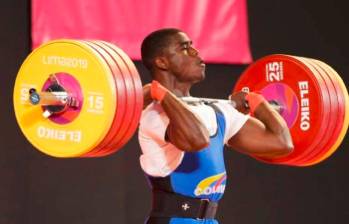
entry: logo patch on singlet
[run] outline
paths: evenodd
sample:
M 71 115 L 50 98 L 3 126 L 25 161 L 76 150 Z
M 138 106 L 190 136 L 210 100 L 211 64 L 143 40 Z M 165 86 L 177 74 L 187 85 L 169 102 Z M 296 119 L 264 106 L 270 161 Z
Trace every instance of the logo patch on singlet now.
M 225 181 L 227 177 L 225 172 L 212 176 L 208 177 L 204 179 L 197 185 L 195 190 L 194 193 L 197 196 L 204 195 L 208 195 L 218 193 L 224 193 L 225 187 Z

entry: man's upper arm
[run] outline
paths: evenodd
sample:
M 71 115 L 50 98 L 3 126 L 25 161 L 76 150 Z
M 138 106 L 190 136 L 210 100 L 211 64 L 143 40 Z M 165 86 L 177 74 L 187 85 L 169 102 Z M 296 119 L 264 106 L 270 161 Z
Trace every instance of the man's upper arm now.
M 233 105 L 225 103 L 219 103 L 215 105 L 219 106 L 218 107 L 222 112 L 225 118 L 225 130 L 224 143 L 226 144 L 230 138 L 231 139 L 235 134 L 237 134 L 239 131 L 244 125 L 249 118 L 249 115 L 246 115 L 241 113 L 234 108 Z
M 171 173 L 180 163 L 183 157 L 183 152 L 178 149 L 173 145 L 165 140 L 166 131 L 169 121 L 165 113 L 161 110 L 146 110 L 142 114 L 142 116 L 139 128 L 138 135 L 139 143 L 141 147 L 142 151 L 142 155 L 140 157 L 140 163 L 143 170 L 148 174 L 152 176 L 160 176 L 164 177 Z
M 168 126 L 169 122 L 169 120 L 165 113 L 162 111 L 159 105 L 151 105 L 152 108 L 148 108 L 142 112 L 142 116 L 140 121 L 139 130 L 139 135 L 144 136 L 153 140 L 159 144 L 160 145 L 164 144 L 167 142 L 165 140 L 166 130 Z
M 233 137 L 229 139 L 228 144 L 231 147 L 243 153 L 255 156 L 259 156 L 267 158 L 268 157 L 275 157 L 275 153 L 277 153 L 282 143 L 281 139 L 278 136 L 267 130 L 266 126 L 262 122 L 255 118 L 250 117 L 239 131 Z

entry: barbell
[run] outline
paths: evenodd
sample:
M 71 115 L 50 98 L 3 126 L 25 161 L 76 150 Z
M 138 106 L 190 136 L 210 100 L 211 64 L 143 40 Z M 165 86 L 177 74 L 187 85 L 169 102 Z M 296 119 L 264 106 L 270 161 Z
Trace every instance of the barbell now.
M 13 98 L 15 114 L 20 128 L 24 135 L 33 146 L 45 154 L 56 157 L 99 157 L 109 155 L 121 149 L 129 140 L 137 129 L 143 106 L 143 97 L 142 84 L 137 69 L 129 57 L 119 48 L 112 44 L 103 41 L 63 40 L 50 41 L 36 49 L 25 59 L 18 73 L 15 84 Z M 262 58 L 249 65 L 240 77 L 232 91 L 259 91 L 277 109 L 286 122 L 290 130 L 295 148 L 294 152 L 287 156 L 274 159 L 256 158 L 269 163 L 296 166 L 307 166 L 317 164 L 332 155 L 344 139 L 349 123 L 349 96 L 343 81 L 333 68 L 321 61 L 313 59 L 288 55 L 274 54 Z M 182 99 L 188 103 L 195 101 L 222 101 L 235 104 L 228 100 L 193 98 Z

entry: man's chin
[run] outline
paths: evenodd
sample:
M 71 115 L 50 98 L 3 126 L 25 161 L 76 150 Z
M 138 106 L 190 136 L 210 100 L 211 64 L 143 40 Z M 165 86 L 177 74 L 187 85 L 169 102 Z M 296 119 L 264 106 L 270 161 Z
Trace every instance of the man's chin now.
M 203 81 L 205 78 L 205 74 L 202 74 L 196 78 L 193 82 L 193 84 Z
M 202 74 L 201 72 L 201 77 L 200 81 L 203 81 L 204 80 L 206 76 L 205 72 L 203 72 Z

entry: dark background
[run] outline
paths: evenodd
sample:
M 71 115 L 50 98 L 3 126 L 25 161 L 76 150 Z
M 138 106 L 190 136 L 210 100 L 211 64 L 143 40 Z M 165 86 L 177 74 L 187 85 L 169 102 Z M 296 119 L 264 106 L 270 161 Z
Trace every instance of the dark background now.
M 135 137 L 118 153 L 108 157 L 96 159 L 58 159 L 45 156 L 33 148 L 21 133 L 15 120 L 12 103 L 12 91 L 17 71 L 20 65 L 29 52 L 30 46 L 30 2 L 21 0 L 2 0 L 0 10 L 0 23 L 1 107 L 0 118 L 1 135 L 0 174 L 0 224 L 49 224 L 142 223 L 150 207 L 150 193 L 138 162 L 140 150 Z M 349 222 L 348 191 L 348 137 L 335 154 L 329 159 L 319 165 L 307 168 L 276 166 L 264 164 L 230 150 L 226 150 L 226 161 L 229 178 L 225 196 L 221 202 L 218 217 L 221 223 L 256 224 L 272 223 L 297 224 L 315 223 L 322 224 Z M 322 60 L 333 66 L 341 75 L 347 86 L 349 82 L 348 32 L 349 18 L 345 0 L 320 1 L 316 0 L 294 0 L 290 1 L 262 0 L 248 0 L 248 6 L 252 52 L 255 59 L 273 53 L 284 53 L 315 58 Z M 207 65 L 207 80 L 193 89 L 193 96 L 226 97 L 245 66 L 231 65 Z M 147 81 L 144 68 L 137 63 L 144 80 Z

